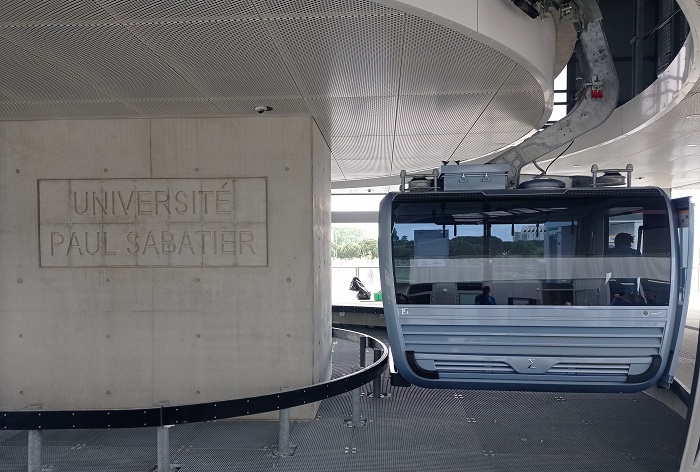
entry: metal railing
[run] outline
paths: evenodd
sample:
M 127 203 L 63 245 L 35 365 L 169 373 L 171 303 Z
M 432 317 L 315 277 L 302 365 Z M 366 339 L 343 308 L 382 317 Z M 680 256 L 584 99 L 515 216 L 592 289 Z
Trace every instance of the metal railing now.
M 157 427 L 157 472 L 171 471 L 169 459 L 169 427 L 181 424 L 218 420 L 280 410 L 280 428 L 278 450 L 279 455 L 289 455 L 289 408 L 315 402 L 351 391 L 359 397 L 359 389 L 370 382 L 376 384 L 387 364 L 389 348 L 381 341 L 368 335 L 334 327 L 332 337 L 359 343 L 361 362 L 356 371 L 332 380 L 295 389 L 285 389 L 279 392 L 260 396 L 194 404 L 172 405 L 165 403 L 146 408 L 73 410 L 42 410 L 38 404 L 24 410 L 0 411 L 0 430 L 28 430 L 28 472 L 42 472 L 42 431 L 57 429 L 101 429 Z M 366 367 L 364 361 L 366 348 L 374 349 L 374 361 Z M 352 418 L 359 417 L 359 411 L 355 411 L 354 399 Z

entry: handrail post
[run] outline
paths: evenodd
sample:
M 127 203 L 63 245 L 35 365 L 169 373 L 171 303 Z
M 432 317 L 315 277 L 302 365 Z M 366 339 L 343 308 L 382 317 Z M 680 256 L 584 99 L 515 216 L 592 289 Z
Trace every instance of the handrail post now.
M 157 429 L 157 472 L 170 472 L 171 468 L 170 459 L 169 426 L 159 426 Z
M 351 427 L 357 427 L 361 426 L 361 404 L 360 400 L 361 396 L 360 388 L 352 389 L 352 400 Z
M 289 440 L 290 420 L 289 409 L 285 408 L 280 410 L 279 415 L 279 427 L 278 440 L 277 455 L 282 456 L 289 456 Z
M 361 336 L 359 341 L 360 355 L 360 367 L 365 367 L 366 365 L 366 356 L 367 340 L 367 336 Z
M 276 455 L 281 457 L 285 457 L 293 455 L 295 447 L 290 444 L 290 408 L 279 409 L 279 422 L 278 441 Z M 290 386 L 284 386 L 279 390 L 282 392 L 289 390 Z
M 372 397 L 375 398 L 382 398 L 381 386 L 381 382 L 382 370 L 378 370 L 373 380 Z M 380 358 L 382 353 L 378 349 L 374 349 L 374 362 L 377 362 Z
M 41 430 L 28 430 L 28 472 L 42 472 L 42 445 L 43 439 Z
M 157 472 L 171 472 L 170 454 L 169 426 L 163 425 L 156 427 L 157 441 Z M 161 419 L 162 417 L 162 408 L 170 405 L 170 402 L 166 400 L 155 403 L 155 406 L 161 409 Z
M 36 430 L 28 430 L 28 447 L 27 468 L 28 472 L 42 472 L 43 463 L 43 434 L 42 430 L 38 429 Z M 43 406 L 42 404 L 27 405 L 26 410 L 41 410 Z

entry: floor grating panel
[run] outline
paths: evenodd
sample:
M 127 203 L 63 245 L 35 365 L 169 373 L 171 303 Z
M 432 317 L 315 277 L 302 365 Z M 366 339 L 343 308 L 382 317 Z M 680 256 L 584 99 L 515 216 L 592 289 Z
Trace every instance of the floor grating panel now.
M 385 372 L 381 384 L 382 398 L 372 398 L 372 383 L 362 387 L 360 399 L 362 426 L 352 428 L 347 424 L 353 413 L 351 392 L 321 402 L 316 419 L 311 421 L 293 421 L 290 426 L 290 442 L 297 447 L 290 457 L 279 457 L 274 454 L 279 431 L 276 421 L 223 421 L 180 425 L 170 428 L 171 463 L 181 465 L 180 472 L 279 471 L 283 472 L 338 471 L 525 472 L 676 472 L 677 455 L 683 441 L 685 422 L 678 414 L 645 394 L 604 394 L 439 390 L 391 387 Z M 139 429 L 43 431 L 44 463 L 54 467 L 55 472 L 85 472 L 89 471 L 146 472 L 156 464 L 156 429 Z M 27 432 L 1 431 L 0 436 L 0 472 L 27 471 Z M 341 340 L 334 344 L 333 377 L 345 375 L 358 368 L 359 350 L 357 344 Z

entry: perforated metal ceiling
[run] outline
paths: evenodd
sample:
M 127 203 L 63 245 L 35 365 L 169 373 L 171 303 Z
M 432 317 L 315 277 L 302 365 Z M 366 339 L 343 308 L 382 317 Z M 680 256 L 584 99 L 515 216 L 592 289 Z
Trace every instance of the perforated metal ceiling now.
M 3 0 L 0 9 L 0 120 L 152 117 L 255 116 L 255 105 L 272 105 L 274 115 L 312 115 L 332 149 L 332 180 L 359 179 L 397 174 L 401 169 L 418 170 L 432 168 L 448 158 L 472 159 L 520 138 L 545 118 L 544 90 L 522 66 L 479 41 L 427 20 L 373 2 L 361 0 L 211 0 L 199 1 L 87 0 Z

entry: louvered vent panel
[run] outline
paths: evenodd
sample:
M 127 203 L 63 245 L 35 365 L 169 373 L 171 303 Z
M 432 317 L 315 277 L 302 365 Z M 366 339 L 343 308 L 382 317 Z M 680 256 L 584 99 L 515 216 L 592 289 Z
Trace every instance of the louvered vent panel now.
M 563 326 L 534 327 L 525 325 L 515 326 L 504 325 L 500 326 L 450 326 L 412 325 L 402 327 L 407 350 L 423 355 L 434 355 L 437 361 L 443 355 L 449 358 L 454 354 L 473 355 L 530 355 L 563 356 L 573 355 L 573 349 L 590 357 L 619 356 L 644 356 L 659 355 L 664 331 L 663 326 L 649 327 L 626 327 L 599 329 L 585 327 Z
M 498 91 L 515 64 L 512 60 L 494 49 L 476 40 L 441 25 L 408 15 L 406 25 L 406 40 L 402 65 L 401 95 L 408 95 L 489 93 Z
M 113 98 L 162 98 L 176 96 L 193 98 L 202 96 L 178 75 L 156 55 L 122 26 L 112 25 L 88 26 L 75 26 L 47 25 L 49 26 L 4 28 L 1 33 L 7 39 L 35 55 L 43 58 L 59 70 L 63 70 L 70 76 L 78 77 L 93 88 Z
M 270 96 L 293 96 L 299 94 L 279 54 L 267 35 L 263 34 L 265 27 L 261 21 L 257 20 L 239 20 L 222 22 L 182 23 L 131 26 L 132 31 L 162 57 L 176 70 L 209 98 L 218 98 Z
M 277 18 L 266 21 L 294 76 L 304 98 L 326 97 L 395 96 L 398 92 L 400 53 L 403 16 L 395 15 L 373 15 L 367 16 L 288 18 Z
M 417 359 L 433 362 L 438 372 L 446 377 L 474 374 L 512 374 L 517 372 L 517 364 L 510 363 L 533 357 L 569 358 L 552 366 L 540 375 L 575 376 L 603 376 L 618 377 L 628 375 L 630 371 L 629 358 L 649 359 L 654 355 L 660 354 L 664 330 L 663 325 L 638 327 L 624 326 L 600 328 L 573 326 L 531 326 L 526 323 L 519 326 L 507 325 L 453 325 L 415 324 L 415 320 L 403 326 L 405 349 L 414 352 Z M 616 358 L 626 358 L 625 361 L 611 362 L 598 361 L 598 358 Z
M 630 368 L 630 364 L 626 363 L 614 364 L 596 364 L 588 363 L 584 364 L 574 363 L 560 363 L 550 368 L 546 373 L 549 374 L 586 375 L 628 375 Z
M 462 362 L 456 361 L 448 361 L 439 359 L 435 361 L 435 367 L 441 374 L 464 373 L 499 373 L 504 374 L 516 372 L 507 362 L 489 361 L 482 361 L 484 362 L 466 360 Z
M 480 361 L 468 360 L 460 361 L 452 359 L 450 360 L 444 360 L 437 357 L 434 362 L 435 367 L 441 375 L 446 376 L 458 374 L 512 374 L 517 372 L 507 362 L 491 361 Z M 588 363 L 584 364 L 572 363 L 560 363 L 548 369 L 545 373 L 551 375 L 620 376 L 629 374 L 630 364 L 626 363 L 615 364 L 597 363 Z

